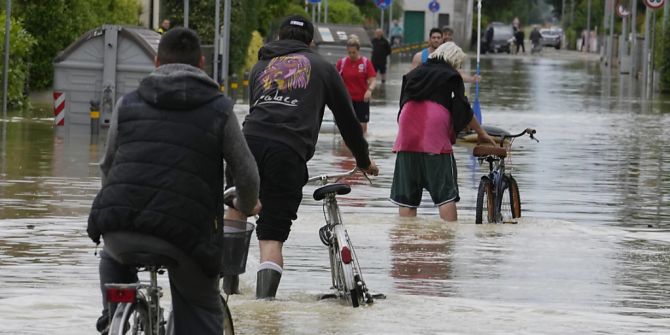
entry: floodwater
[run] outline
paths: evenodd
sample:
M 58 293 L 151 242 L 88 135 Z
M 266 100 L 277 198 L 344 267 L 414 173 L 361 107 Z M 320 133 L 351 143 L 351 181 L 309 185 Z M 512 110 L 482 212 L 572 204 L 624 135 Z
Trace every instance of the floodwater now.
M 528 127 L 537 129 L 538 144 L 526 138 L 515 140 L 510 162 L 521 191 L 523 216 L 516 225 L 474 225 L 474 207 L 478 180 L 485 171 L 471 156 L 472 145 L 460 143 L 455 147 L 461 197 L 458 223 L 442 223 L 426 194 L 417 219 L 400 219 L 388 198 L 395 158 L 391 150 L 396 131 L 397 101 L 401 75 L 407 71 L 408 63 L 393 63 L 384 89 L 376 93 L 368 136 L 372 154 L 382 172 L 370 185 L 362 178 L 353 179 L 352 193 L 340 199 L 344 220 L 357 251 L 369 289 L 387 295 L 372 306 L 354 309 L 332 300 L 318 301 L 316 296 L 329 291 L 328 253 L 316 234 L 323 221 L 320 204 L 310 199 L 314 186 L 305 187 L 305 198 L 285 249 L 286 267 L 276 302 L 255 301 L 254 297 L 258 250 L 256 241 L 252 241 L 247 271 L 241 278 L 242 295 L 229 298 L 238 334 L 670 334 L 670 100 L 655 95 L 652 100 L 642 100 L 639 83 L 607 74 L 595 58 L 562 51 L 535 57 L 495 55 L 482 58 L 482 109 L 485 123 L 516 132 Z M 1 124 L 3 131 L 0 161 L 0 334 L 91 334 L 100 308 L 95 250 L 85 233 L 87 213 L 100 182 L 97 164 L 105 140 L 91 140 L 85 130 L 53 132 L 50 120 L 31 120 L 12 117 Z M 320 138 L 316 156 L 309 164 L 311 174 L 344 171 L 355 164 L 339 137 L 326 132 Z M 245 108 L 240 104 L 236 109 L 242 116 Z

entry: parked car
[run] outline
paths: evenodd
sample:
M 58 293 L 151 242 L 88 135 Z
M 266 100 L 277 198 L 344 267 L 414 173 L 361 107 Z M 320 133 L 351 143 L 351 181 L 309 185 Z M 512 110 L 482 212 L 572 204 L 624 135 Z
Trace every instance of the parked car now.
M 490 52 L 502 52 L 511 53 L 511 45 L 514 39 L 514 31 L 512 25 L 508 25 L 500 22 L 492 22 L 487 28 L 482 39 L 482 47 L 483 53 Z
M 540 29 L 540 33 L 542 36 L 541 44 L 544 46 L 549 46 L 553 47 L 558 50 L 561 46 L 562 37 L 563 33 L 561 28 L 546 28 L 544 29 Z

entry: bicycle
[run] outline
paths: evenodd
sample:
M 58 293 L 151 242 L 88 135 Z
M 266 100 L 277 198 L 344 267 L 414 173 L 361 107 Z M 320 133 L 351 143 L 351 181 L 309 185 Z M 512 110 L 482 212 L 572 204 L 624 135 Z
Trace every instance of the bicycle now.
M 473 155 L 479 159 L 480 165 L 484 161 L 488 162 L 489 168 L 489 173 L 481 178 L 479 185 L 476 206 L 476 224 L 481 224 L 483 220 L 483 213 L 486 213 L 487 223 L 517 223 L 513 219 L 521 217 L 521 206 L 519 190 L 517 182 L 510 172 L 506 172 L 505 160 L 511 147 L 513 140 L 526 134 L 532 139 L 539 142 L 534 136 L 536 132 L 534 129 L 528 128 L 518 134 L 514 135 L 504 134 L 500 135 L 500 147 L 485 145 L 477 145 L 473 151 Z M 510 140 L 505 148 L 506 139 Z
M 163 295 L 162 287 L 158 285 L 158 275 L 164 274 L 167 269 L 179 266 L 177 260 L 170 256 L 180 252 L 176 247 L 166 241 L 153 236 L 130 232 L 115 232 L 104 235 L 106 244 L 113 244 L 120 241 L 125 244 L 132 243 L 131 251 L 119 253 L 115 257 L 120 263 L 135 267 L 138 272 L 149 272 L 149 281 L 125 284 L 106 284 L 105 287 L 108 303 L 116 304 L 116 308 L 110 308 L 110 316 L 109 335 L 133 334 L 160 335 L 173 334 L 173 321 L 171 316 L 166 322 L 163 313 L 163 309 L 160 305 L 160 299 Z M 224 255 L 222 262 L 224 266 L 223 274 L 231 274 L 230 270 L 238 274 L 244 272 L 244 265 L 240 265 L 240 255 Z M 224 228 L 228 225 L 233 225 L 233 238 L 238 238 L 238 234 L 250 235 L 254 225 L 250 223 L 224 220 Z M 233 319 L 225 298 L 221 296 L 224 313 L 223 329 L 225 335 L 234 335 Z M 235 189 L 229 189 L 224 194 L 224 200 L 234 195 Z M 243 263 L 246 264 L 246 252 L 243 256 Z M 240 224 L 245 225 L 242 229 L 238 228 Z M 248 250 L 248 236 L 246 246 Z M 227 269 L 228 264 L 232 269 Z M 234 262 L 230 260 L 236 258 Z
M 314 201 L 323 201 L 323 210 L 326 224 L 319 229 L 319 236 L 322 243 L 328 247 L 331 273 L 332 287 L 334 294 L 324 295 L 322 299 L 332 296 L 345 300 L 355 308 L 363 304 L 373 304 L 374 296 L 368 291 L 354 247 L 342 221 L 342 217 L 335 196 L 349 194 L 352 188 L 347 184 L 338 182 L 342 179 L 351 176 L 359 170 L 355 168 L 347 172 L 335 174 L 323 174 L 308 179 L 308 183 L 313 182 L 319 182 L 322 186 L 316 189 L 313 194 Z M 377 298 L 383 298 L 382 294 Z M 370 181 L 366 174 L 365 178 Z M 333 184 L 328 182 L 334 180 Z

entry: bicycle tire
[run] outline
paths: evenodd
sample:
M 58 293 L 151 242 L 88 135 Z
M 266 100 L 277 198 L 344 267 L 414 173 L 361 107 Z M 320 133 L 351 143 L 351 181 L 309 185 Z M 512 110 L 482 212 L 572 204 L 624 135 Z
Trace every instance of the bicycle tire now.
M 336 264 L 338 275 L 338 290 L 354 308 L 359 307 L 360 303 L 356 289 L 356 284 L 354 276 L 354 272 L 352 262 L 345 263 L 342 257 L 341 253 L 344 247 L 347 247 L 351 253 L 351 248 L 346 237 L 346 233 L 344 229 L 341 225 L 337 225 L 333 228 L 334 234 L 334 243 L 333 248 L 336 260 Z
M 502 182 L 502 187 L 501 212 L 500 210 L 501 218 L 501 222 L 508 222 L 512 220 L 521 216 L 521 210 L 520 197 L 519 192 L 518 185 L 514 177 L 508 174 L 504 174 Z
M 154 334 L 150 320 L 148 305 L 145 300 L 139 300 L 134 303 L 118 303 L 109 327 L 108 335 L 119 335 L 130 334 L 135 335 L 148 334 Z
M 481 178 L 479 185 L 476 206 L 476 224 L 483 224 L 483 214 L 485 211 L 487 219 L 487 223 L 491 223 L 495 221 L 494 218 L 495 206 L 494 204 L 495 200 L 492 183 L 488 177 L 485 176 Z
M 223 328 L 223 334 L 226 335 L 235 335 L 233 322 L 232 315 L 226 301 L 222 295 L 221 298 L 223 306 L 224 313 Z

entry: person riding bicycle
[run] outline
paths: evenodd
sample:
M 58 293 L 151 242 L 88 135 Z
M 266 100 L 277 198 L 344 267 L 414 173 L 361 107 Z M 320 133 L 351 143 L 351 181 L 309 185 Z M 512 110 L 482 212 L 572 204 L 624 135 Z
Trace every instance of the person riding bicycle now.
M 175 334 L 222 334 L 224 317 L 219 290 L 220 269 L 222 246 L 224 159 L 227 168 L 238 180 L 236 207 L 242 212 L 252 214 L 259 210 L 257 202 L 259 178 L 255 162 L 244 140 L 230 101 L 219 90 L 219 86 L 202 69 L 205 63 L 197 33 L 187 28 L 175 28 L 165 32 L 160 41 L 155 61 L 156 69 L 141 81 L 139 87 L 121 98 L 113 112 L 104 156 L 101 163 L 102 187 L 94 200 L 88 221 L 88 236 L 97 244 L 109 234 L 110 238 L 120 232 L 137 233 L 167 241 L 179 252 L 169 256 L 180 261 L 177 267 L 168 269 L 171 291 Z M 117 251 L 106 245 L 102 251 L 99 265 L 101 288 L 103 292 L 103 314 L 96 324 L 98 331 L 105 333 L 109 322 L 104 287 L 106 283 L 137 283 L 136 268 L 121 264 L 114 256 Z M 122 240 L 114 243 L 115 247 L 124 248 Z
M 455 142 L 457 133 L 468 126 L 475 130 L 480 141 L 495 144 L 493 140 L 480 126 L 464 94 L 464 82 L 458 71 L 465 57 L 462 49 L 452 42 L 447 42 L 438 47 L 425 64 L 421 65 L 404 76 L 401 88 L 400 104 L 401 108 L 398 117 L 399 130 L 393 149 L 397 154 L 390 198 L 392 202 L 399 206 L 399 215 L 407 217 L 416 216 L 424 188 L 428 190 L 434 203 L 439 209 L 440 218 L 449 221 L 457 220 L 456 203 L 459 199 L 456 168 L 452 146 Z
M 296 219 L 308 173 L 306 164 L 313 156 L 326 104 L 330 107 L 342 137 L 356 159 L 357 166 L 367 173 L 377 175 L 379 170 L 369 156 L 368 144 L 354 112 L 349 95 L 337 69 L 310 48 L 314 32 L 313 24 L 304 17 L 296 15 L 285 18 L 280 26 L 278 40 L 269 43 L 260 49 L 258 62 L 253 68 L 249 76 L 250 96 L 250 110 L 244 121 L 243 132 L 250 148 L 256 159 L 261 179 L 260 201 L 264 204 L 256 224 L 260 251 L 260 264 L 257 275 L 256 298 L 261 299 L 271 299 L 275 297 L 284 265 L 282 248 L 289 235 L 292 221 Z M 233 210 L 228 210 L 227 217 L 235 217 Z

